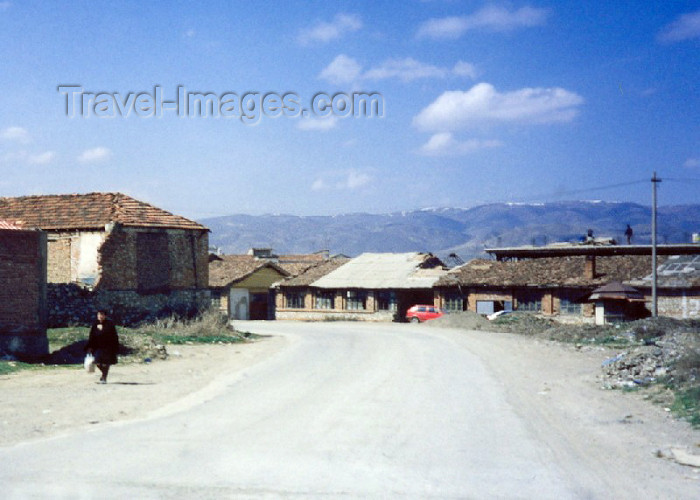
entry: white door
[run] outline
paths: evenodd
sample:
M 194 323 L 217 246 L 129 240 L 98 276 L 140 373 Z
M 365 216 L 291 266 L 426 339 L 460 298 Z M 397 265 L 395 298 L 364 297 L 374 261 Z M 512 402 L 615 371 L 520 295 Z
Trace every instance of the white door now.
M 605 309 L 603 304 L 601 303 L 597 303 L 595 307 L 595 324 L 598 325 L 605 325 Z
M 229 305 L 230 309 L 229 314 L 230 319 L 243 320 L 249 320 L 249 304 L 248 289 L 241 289 L 231 288 L 229 298 Z

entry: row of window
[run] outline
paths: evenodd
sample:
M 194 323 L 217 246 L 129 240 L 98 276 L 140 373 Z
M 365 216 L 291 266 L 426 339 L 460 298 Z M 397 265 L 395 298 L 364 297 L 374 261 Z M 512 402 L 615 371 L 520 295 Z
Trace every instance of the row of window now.
M 314 297 L 314 309 L 330 310 L 335 309 L 337 295 L 335 291 L 317 290 Z M 346 310 L 367 310 L 367 292 L 360 290 L 351 290 L 346 292 Z M 397 311 L 397 301 L 395 292 L 389 291 L 380 291 L 375 294 L 377 305 L 377 310 L 384 311 Z M 517 305 L 519 311 L 542 312 L 542 296 L 533 294 L 519 299 Z M 461 294 L 449 293 L 444 296 L 443 308 L 449 312 L 465 311 L 465 299 Z M 564 296 L 560 298 L 560 314 L 578 315 L 582 313 L 582 305 L 571 297 Z M 290 291 L 285 294 L 287 308 L 304 309 L 305 294 L 301 292 L 294 292 Z
M 366 291 L 358 290 L 350 290 L 345 293 L 345 310 L 366 310 L 368 295 Z M 314 309 L 320 309 L 331 310 L 336 308 L 336 303 L 337 295 L 335 291 L 318 290 L 315 294 L 314 299 Z M 375 294 L 377 305 L 377 310 L 384 311 L 397 311 L 398 307 L 396 297 L 396 293 L 392 291 L 380 291 Z M 290 291 L 285 293 L 286 308 L 304 308 L 305 294 L 301 292 Z

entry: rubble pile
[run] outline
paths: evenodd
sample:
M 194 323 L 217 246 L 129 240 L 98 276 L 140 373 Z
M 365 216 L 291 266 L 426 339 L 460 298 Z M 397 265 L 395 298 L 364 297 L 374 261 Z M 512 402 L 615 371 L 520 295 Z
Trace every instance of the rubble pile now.
M 479 314 L 469 311 L 450 313 L 441 317 L 430 321 L 430 325 L 446 328 L 457 328 L 471 330 L 486 330 L 490 328 L 490 321 Z
M 137 334 L 123 334 L 119 336 L 122 347 L 120 354 L 126 356 L 128 360 L 136 361 L 155 360 L 153 359 L 166 360 L 169 355 L 165 345 L 157 343 L 152 336 Z
M 700 322 L 675 320 L 667 318 L 656 318 L 634 322 L 627 325 L 626 332 L 633 343 L 630 348 L 603 362 L 602 371 L 603 388 L 622 388 L 648 385 L 661 379 L 675 385 L 697 385 L 700 381 Z

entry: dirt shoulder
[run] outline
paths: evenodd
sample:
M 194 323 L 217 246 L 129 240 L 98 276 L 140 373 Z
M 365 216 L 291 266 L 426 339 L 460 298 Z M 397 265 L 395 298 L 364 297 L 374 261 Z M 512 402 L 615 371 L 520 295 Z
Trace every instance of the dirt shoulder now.
M 0 377 L 0 446 L 9 446 L 23 441 L 54 436 L 70 431 L 99 424 L 147 417 L 188 397 L 205 389 L 223 372 L 230 373 L 244 369 L 270 357 L 283 348 L 287 340 L 280 337 L 272 337 L 250 343 L 225 345 L 188 345 L 168 347 L 169 359 L 165 361 L 156 360 L 150 363 L 120 363 L 113 367 L 106 385 L 97 384 L 99 373 L 88 374 L 82 368 L 68 367 L 23 371 Z
M 557 463 L 581 484 L 591 488 L 579 492 L 582 497 L 590 496 L 600 483 L 611 485 L 610 497 L 628 498 L 648 487 L 655 491 L 667 491 L 666 498 L 686 498 L 688 492 L 700 487 L 700 469 L 682 464 L 681 454 L 693 460 L 700 460 L 700 431 L 695 430 L 686 422 L 677 420 L 662 406 L 645 399 L 645 394 L 602 389 L 604 382 L 601 376 L 601 363 L 616 353 L 613 349 L 597 346 L 578 348 L 572 345 L 507 333 L 460 331 L 453 338 L 480 357 L 496 377 L 503 382 L 508 399 L 533 433 L 553 451 Z

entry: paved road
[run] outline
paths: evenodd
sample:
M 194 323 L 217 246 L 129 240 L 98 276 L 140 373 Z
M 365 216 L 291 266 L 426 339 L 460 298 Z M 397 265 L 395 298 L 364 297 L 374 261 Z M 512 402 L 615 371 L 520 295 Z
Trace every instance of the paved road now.
M 290 344 L 272 358 L 237 374 L 228 374 L 222 365 L 222 377 L 200 399 L 205 400 L 147 420 L 98 427 L 88 432 L 0 449 L 2 498 L 275 498 L 279 497 L 420 498 L 576 498 L 587 496 L 557 464 L 550 449 L 536 439 L 506 401 L 502 385 L 490 376 L 480 359 L 448 336 L 414 325 L 383 324 L 258 322 L 238 326 L 257 332 L 287 335 Z

